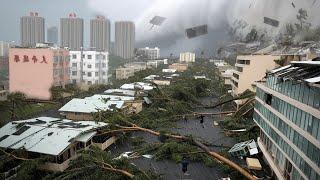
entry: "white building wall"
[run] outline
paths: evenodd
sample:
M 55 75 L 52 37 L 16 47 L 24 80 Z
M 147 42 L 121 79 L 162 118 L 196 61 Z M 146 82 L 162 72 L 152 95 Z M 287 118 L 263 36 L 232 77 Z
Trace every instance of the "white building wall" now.
M 109 53 L 107 52 L 87 51 L 83 51 L 81 54 L 81 51 L 70 51 L 70 60 L 71 74 L 70 78 L 72 83 L 80 84 L 81 80 L 81 70 L 83 75 L 82 74 L 83 81 L 81 82 L 87 85 L 100 84 L 107 84 L 108 82 L 108 57 Z M 81 55 L 82 53 L 83 65 L 81 69 L 81 66 Z

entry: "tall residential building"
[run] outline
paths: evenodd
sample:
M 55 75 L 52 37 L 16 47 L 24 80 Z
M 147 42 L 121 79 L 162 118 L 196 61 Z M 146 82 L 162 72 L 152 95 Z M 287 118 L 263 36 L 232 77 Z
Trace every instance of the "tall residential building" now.
M 158 47 L 152 48 L 146 47 L 144 48 L 139 48 L 137 54 L 138 56 L 142 56 L 139 58 L 151 60 L 155 60 L 160 58 L 160 49 Z
M 86 85 L 99 84 L 107 84 L 108 82 L 108 57 L 109 53 L 107 52 L 89 51 L 70 51 L 70 55 L 71 77 L 71 83 L 76 84 Z
M 187 52 L 183 53 L 180 53 L 180 62 L 184 62 L 189 63 L 195 62 L 195 53 Z
M 98 51 L 106 51 L 110 53 L 110 21 L 104 17 L 102 16 L 97 16 L 96 19 L 92 19 L 90 22 L 90 47 Z
M 47 29 L 47 42 L 57 44 L 58 42 L 58 28 L 54 26 Z
M 295 180 L 307 179 L 314 180 L 320 179 L 320 86 L 320 76 L 319 72 L 320 66 L 320 61 L 294 61 L 289 65 L 274 70 L 267 74 L 266 81 L 257 84 L 257 89 L 256 102 L 254 110 L 254 120 L 260 128 L 260 136 L 257 142 L 266 160 L 272 169 L 277 179 L 282 180 L 288 179 Z
M 10 43 L 2 41 L 0 41 L 0 57 L 8 57 L 9 53 Z
M 80 50 L 83 45 L 83 37 L 84 27 L 84 23 L 83 19 L 79 18 L 76 17 L 75 13 L 71 13 L 70 15 L 69 13 L 69 18 L 61 18 L 60 21 L 60 39 L 61 47 L 67 47 L 71 49 L 69 50 Z
M 70 82 L 69 67 L 69 51 L 63 49 L 41 48 L 11 48 L 9 51 L 9 92 L 21 92 L 25 94 L 29 98 L 41 99 L 48 100 L 51 98 L 51 93 L 50 88 L 53 86 L 64 86 Z
M 45 19 L 41 17 L 39 17 L 37 12 L 31 12 L 29 16 L 24 16 L 20 18 L 20 36 L 21 46 L 26 47 L 35 47 L 36 45 L 36 43 L 44 43 L 45 41 Z
M 133 22 L 127 21 L 120 21 L 115 23 L 115 55 L 119 56 L 125 59 L 129 59 L 133 57 L 134 57 L 135 36 L 135 25 Z

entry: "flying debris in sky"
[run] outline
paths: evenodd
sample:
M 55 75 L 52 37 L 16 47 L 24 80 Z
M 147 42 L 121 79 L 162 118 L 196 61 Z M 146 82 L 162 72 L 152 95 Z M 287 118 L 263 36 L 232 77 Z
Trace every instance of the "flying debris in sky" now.
M 208 34 L 208 26 L 206 25 L 200 25 L 202 26 L 198 26 L 186 29 L 186 35 L 188 39 L 189 37 L 189 39 L 197 37 L 203 35 Z
M 293 3 L 295 2 L 290 3 L 292 4 L 293 8 L 296 8 L 295 4 Z
M 264 23 L 272 26 L 277 27 L 279 26 L 279 21 L 277 20 L 266 17 L 264 17 Z
M 151 30 L 154 26 L 161 26 L 166 19 L 165 17 L 157 16 L 156 16 L 152 18 L 149 23 L 152 24 Z
M 313 3 L 313 5 L 318 1 L 316 0 L 314 0 Z

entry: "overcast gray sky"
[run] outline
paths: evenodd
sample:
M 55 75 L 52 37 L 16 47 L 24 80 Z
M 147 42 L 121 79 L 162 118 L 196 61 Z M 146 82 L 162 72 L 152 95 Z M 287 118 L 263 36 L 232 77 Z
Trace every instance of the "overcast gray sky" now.
M 133 20 L 136 24 L 136 38 L 138 47 L 145 46 L 159 46 L 162 52 L 168 54 L 172 52 L 177 53 L 184 51 L 195 51 L 200 49 L 212 51 L 216 45 L 220 44 L 227 39 L 225 34 L 228 26 L 232 25 L 235 19 L 245 20 L 249 25 L 247 30 L 253 27 L 264 29 L 269 33 L 278 34 L 281 29 L 288 22 L 292 22 L 296 21 L 296 15 L 300 7 L 308 10 L 309 20 L 314 25 L 319 25 L 320 19 L 319 11 L 320 1 L 313 4 L 313 0 L 211 0 L 0 0 L 0 40 L 19 42 L 20 36 L 19 22 L 21 16 L 28 15 L 30 11 L 35 11 L 46 19 L 46 28 L 52 26 L 59 26 L 59 19 L 62 17 L 67 17 L 70 12 L 75 12 L 77 16 L 85 19 L 85 46 L 87 46 L 89 41 L 89 20 L 98 14 L 104 15 L 113 22 L 120 20 Z M 193 39 L 186 39 L 183 31 L 187 28 L 208 23 L 209 31 L 209 35 Z M 156 27 L 150 30 L 149 20 L 156 15 L 165 16 L 167 19 L 161 27 Z M 263 17 L 266 16 L 280 20 L 281 28 L 276 28 L 263 24 Z M 296 8 L 292 7 L 291 2 L 295 2 Z

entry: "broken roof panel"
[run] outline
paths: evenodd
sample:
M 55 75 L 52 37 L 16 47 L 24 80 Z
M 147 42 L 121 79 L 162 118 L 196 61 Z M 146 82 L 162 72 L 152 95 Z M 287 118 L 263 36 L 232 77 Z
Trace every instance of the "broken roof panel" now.
M 279 21 L 268 17 L 264 17 L 264 23 L 272 26 L 277 27 L 279 26 Z
M 166 19 L 165 17 L 158 16 L 154 16 L 150 21 L 149 23 L 153 25 L 160 26 L 161 26 Z
M 287 80 L 302 81 L 309 83 L 316 83 L 316 84 L 320 82 L 320 70 L 319 72 L 320 65 L 320 61 L 292 61 L 290 65 L 280 68 L 274 70 L 269 73 L 268 76 L 276 76 L 282 80 L 285 81 Z
M 74 122 L 70 120 L 46 117 L 39 117 L 37 118 L 20 121 L 14 121 L 7 124 L 0 129 L 0 137 L 7 137 L 0 142 L 0 147 L 4 148 L 15 149 L 24 149 L 28 151 L 33 152 L 44 154 L 53 155 L 59 155 L 74 141 L 86 142 L 96 133 L 95 130 L 103 127 L 108 125 L 102 122 L 84 121 L 80 121 Z M 18 130 L 26 126 L 30 127 L 19 135 L 14 135 Z M 43 121 L 46 123 L 36 124 L 31 123 L 39 120 Z M 63 124 L 66 128 L 60 128 Z
M 200 25 L 202 26 L 198 26 L 186 29 L 185 32 L 188 39 L 189 37 L 189 39 L 197 37 L 203 35 L 208 34 L 208 26 L 206 25 Z
M 70 112 L 89 113 L 94 113 L 99 111 L 103 111 L 112 110 L 112 106 L 116 105 L 116 108 L 120 109 L 124 105 L 124 101 L 110 101 L 104 102 L 103 100 L 95 99 L 81 99 L 75 98 L 70 101 L 61 108 L 60 107 L 59 111 L 64 112 Z

